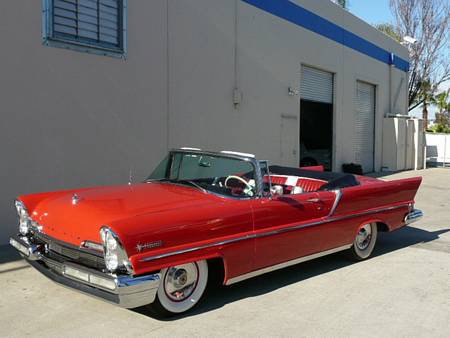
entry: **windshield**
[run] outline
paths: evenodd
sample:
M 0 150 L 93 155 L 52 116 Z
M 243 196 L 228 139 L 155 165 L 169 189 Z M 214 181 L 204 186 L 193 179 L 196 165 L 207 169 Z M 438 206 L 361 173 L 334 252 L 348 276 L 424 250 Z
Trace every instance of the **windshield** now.
M 181 152 L 172 152 L 163 160 L 149 177 L 148 180 L 187 185 L 205 191 L 227 196 L 246 198 L 256 196 L 256 183 L 254 179 L 255 168 L 251 162 L 239 159 L 224 156 L 205 154 Z

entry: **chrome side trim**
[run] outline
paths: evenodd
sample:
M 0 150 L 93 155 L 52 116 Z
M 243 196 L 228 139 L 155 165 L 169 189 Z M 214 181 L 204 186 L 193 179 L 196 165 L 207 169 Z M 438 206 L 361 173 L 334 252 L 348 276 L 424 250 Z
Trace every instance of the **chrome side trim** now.
M 333 249 L 306 256 L 271 266 L 245 274 L 227 280 L 226 285 L 229 285 L 264 274 L 270 272 L 288 267 L 294 265 L 311 260 L 325 256 L 331 254 L 346 250 L 351 248 L 352 244 L 350 244 Z
M 418 221 L 423 218 L 423 213 L 421 210 L 415 209 L 406 215 L 406 216 L 404 220 L 406 226 L 407 225 Z
M 141 262 L 147 262 L 176 255 L 187 253 L 204 249 L 239 242 L 245 240 L 260 238 L 284 233 L 314 226 L 330 223 L 335 221 L 339 221 L 377 213 L 399 209 L 407 206 L 410 204 L 403 204 L 401 205 L 377 209 L 356 214 L 341 216 L 329 217 L 313 222 L 284 228 L 261 233 L 253 234 L 222 241 L 189 248 L 152 256 L 144 257 L 139 260 Z
M 331 217 L 335 212 L 343 195 L 343 194 L 342 190 L 338 189 L 339 190 L 334 190 L 335 196 L 336 194 L 335 200 L 328 216 L 329 217 Z
M 209 248 L 233 243 L 241 241 L 255 238 L 255 235 L 249 235 L 245 236 L 232 239 L 213 243 L 195 247 L 180 250 L 162 254 L 153 256 L 145 257 L 140 259 L 140 262 L 146 262 L 155 260 L 172 256 L 191 252 Z

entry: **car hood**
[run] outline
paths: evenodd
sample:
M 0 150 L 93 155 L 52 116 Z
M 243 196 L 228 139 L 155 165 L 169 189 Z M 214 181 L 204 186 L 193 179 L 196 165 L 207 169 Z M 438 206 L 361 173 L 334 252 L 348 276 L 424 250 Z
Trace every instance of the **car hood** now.
M 32 219 L 42 227 L 42 232 L 52 237 L 78 246 L 85 240 L 100 242 L 99 230 L 103 226 L 141 215 L 146 215 L 187 208 L 195 208 L 209 205 L 215 201 L 218 197 L 193 188 L 167 183 L 154 182 L 138 184 L 102 187 L 76 190 L 52 194 L 35 205 L 34 210 L 30 210 Z M 78 200 L 75 204 L 74 199 Z

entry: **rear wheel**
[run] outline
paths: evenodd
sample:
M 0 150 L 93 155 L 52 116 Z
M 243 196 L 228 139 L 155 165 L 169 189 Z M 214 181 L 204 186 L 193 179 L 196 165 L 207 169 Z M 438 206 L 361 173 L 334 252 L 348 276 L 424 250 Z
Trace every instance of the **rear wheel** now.
M 157 292 L 157 296 L 154 303 L 150 305 L 151 310 L 157 315 L 165 317 L 183 313 L 194 307 L 200 300 L 206 288 L 208 280 L 208 265 L 205 260 L 194 262 L 171 267 L 161 270 L 161 281 Z
M 363 260 L 368 258 L 372 253 L 374 249 L 376 243 L 377 237 L 377 223 L 369 223 L 362 225 L 359 229 L 352 247 L 351 246 L 350 252 L 353 259 L 359 260 Z

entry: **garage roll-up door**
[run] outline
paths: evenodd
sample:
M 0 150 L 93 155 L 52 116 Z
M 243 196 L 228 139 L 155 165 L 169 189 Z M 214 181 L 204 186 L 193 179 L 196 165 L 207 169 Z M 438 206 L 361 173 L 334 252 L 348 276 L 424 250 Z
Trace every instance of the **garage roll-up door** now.
M 303 66 L 302 69 L 301 94 L 301 99 L 306 100 L 326 103 L 333 104 L 333 74 L 328 72 L 305 66 Z
M 376 94 L 375 86 L 364 82 L 358 81 L 357 84 L 357 89 L 355 107 L 356 105 L 355 114 L 354 145 L 355 161 L 357 164 L 361 164 L 364 172 L 365 173 L 374 171 L 374 146 L 375 124 L 375 92 Z

